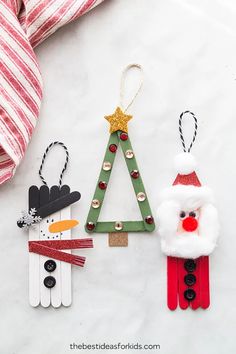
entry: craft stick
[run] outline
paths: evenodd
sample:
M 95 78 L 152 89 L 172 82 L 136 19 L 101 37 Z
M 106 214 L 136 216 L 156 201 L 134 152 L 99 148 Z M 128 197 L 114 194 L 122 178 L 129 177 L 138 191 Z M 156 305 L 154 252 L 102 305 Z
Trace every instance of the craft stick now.
M 71 193 L 63 196 L 60 199 L 58 194 L 57 198 L 51 201 L 48 204 L 41 207 L 37 210 L 37 215 L 41 217 L 42 218 L 44 218 L 57 212 L 62 210 L 64 208 L 74 203 L 80 199 L 81 195 L 78 191 L 75 191 Z M 58 186 L 54 186 L 50 189 L 54 190 Z
M 196 282 L 191 288 L 195 291 L 196 295 L 195 299 L 192 301 L 190 303 L 192 309 L 195 310 L 199 308 L 201 304 L 201 292 L 200 285 L 201 281 L 200 268 L 200 258 L 196 258 L 198 259 L 195 259 L 196 264 L 196 268 L 194 272 L 194 274 L 196 277 Z
M 187 273 L 184 267 L 184 265 L 185 259 L 179 258 L 178 259 L 178 287 L 179 301 L 179 305 L 181 309 L 187 309 L 189 305 L 189 301 L 185 299 L 184 295 L 184 291 L 188 288 L 187 287 L 184 282 L 184 277 Z
M 119 231 L 115 229 L 115 221 L 110 221 L 112 222 L 107 221 L 101 222 L 97 222 L 96 227 L 96 232 L 101 233 L 123 232 L 145 232 L 146 230 L 144 223 L 144 221 L 121 221 L 123 225 L 123 226 L 122 230 Z
M 48 275 L 49 277 L 49 273 L 45 270 L 44 265 L 48 258 L 43 256 L 40 256 L 40 297 L 41 305 L 44 307 L 48 307 L 50 304 L 51 300 L 50 293 L 50 289 L 46 288 L 44 284 L 44 280 Z M 44 185 L 40 187 L 40 205 L 48 204 L 49 200 L 49 188 L 45 185 Z M 44 240 L 47 236 L 47 228 L 48 226 L 47 219 L 43 219 L 40 223 L 39 225 L 40 229 L 40 240 Z
M 144 220 L 143 224 L 145 228 L 145 232 L 146 231 L 152 232 L 155 228 L 155 223 L 149 224 L 145 222 L 145 217 L 148 215 L 152 215 L 151 209 L 149 203 L 147 196 L 141 176 L 140 171 L 138 167 L 136 159 L 134 154 L 133 159 L 127 159 L 125 156 L 126 151 L 129 150 L 133 151 L 133 149 L 128 135 L 128 139 L 124 141 L 120 139 L 119 140 L 122 150 L 126 163 L 129 173 L 131 175 L 131 171 L 135 170 L 139 171 L 139 178 L 136 179 L 132 178 L 131 179 L 135 194 L 137 197 L 137 194 L 141 192 L 145 194 L 146 196 L 145 200 L 141 202 L 137 202 L 143 219 Z M 122 133 L 121 131 L 117 132 L 119 138 Z
M 39 261 L 39 255 L 37 254 L 29 253 L 29 301 L 31 306 L 35 307 L 39 305 L 40 301 L 40 291 L 39 282 L 40 278 Z M 38 186 L 31 186 L 29 190 L 29 211 L 32 207 L 37 209 L 39 206 L 39 191 L 37 187 Z M 40 236 L 39 235 L 39 226 L 37 223 L 32 229 L 32 226 L 29 230 L 29 241 L 38 240 Z
M 201 286 L 200 290 L 201 296 L 201 307 L 204 309 L 208 308 L 210 305 L 210 296 L 209 277 L 209 256 L 203 256 L 201 257 L 200 258 L 200 274 L 201 282 L 200 286 Z
M 116 153 L 114 153 L 109 150 L 109 146 L 116 146 L 118 149 L 119 141 L 118 137 L 116 133 L 112 133 L 114 134 L 110 134 L 110 135 L 107 147 L 103 161 L 103 165 L 106 161 L 109 161 L 111 165 L 111 169 L 106 171 L 102 168 L 101 169 L 99 176 L 98 181 L 103 181 L 108 185 L 110 178 L 111 173 L 113 164 L 115 159 Z M 89 231 L 86 226 L 88 222 L 92 222 L 97 225 L 97 223 L 100 213 L 105 195 L 105 191 L 98 188 L 98 182 L 94 193 L 93 200 L 97 200 L 96 199 L 100 201 L 100 207 L 98 208 L 93 208 L 91 204 L 85 227 L 86 232 L 93 232 L 98 229 L 96 228 L 93 230 Z M 103 231 L 107 233 L 110 231 Z
M 72 281 L 71 268 L 71 264 L 63 262 L 61 264 L 61 273 L 62 293 L 62 304 L 65 306 L 70 306 L 72 302 Z M 61 210 L 61 220 L 66 219 L 70 219 L 71 217 L 71 207 L 69 206 Z M 72 241 L 71 238 L 71 229 L 69 229 L 62 232 L 61 239 L 66 240 L 65 242 Z M 70 254 L 72 250 L 68 250 L 68 256 L 74 256 Z
M 70 306 L 72 302 L 72 278 L 71 265 L 67 263 L 63 262 L 61 264 L 61 272 L 62 294 L 62 304 L 65 306 Z M 70 219 L 71 219 L 71 207 L 69 206 L 61 210 L 61 220 Z M 61 240 L 67 240 L 64 242 L 68 242 L 68 240 L 72 241 L 71 238 L 71 231 L 69 228 L 68 231 L 63 231 L 61 236 Z M 69 186 L 62 186 L 60 194 L 62 195 L 60 196 L 70 193 L 70 189 Z M 68 254 L 72 253 L 70 252 L 72 251 L 68 250 Z
M 178 265 L 177 258 L 173 257 L 167 257 L 167 301 L 168 307 L 170 310 L 174 310 L 177 308 L 178 298 Z
M 62 295 L 61 284 L 61 262 L 53 257 L 51 257 L 55 259 L 56 264 L 56 268 L 54 272 L 53 271 L 53 275 L 56 280 L 56 285 L 52 288 L 51 289 L 51 302 L 52 306 L 56 308 L 60 306 L 61 306 L 61 299 Z M 48 206 L 54 212 L 49 214 L 50 215 L 50 219 L 52 223 L 60 221 L 60 217 L 61 213 L 60 210 L 62 206 L 61 202 L 60 201 L 57 205 L 57 201 L 60 196 L 60 190 L 58 186 L 52 186 L 50 190 L 50 202 Z M 57 239 L 60 239 L 60 233 L 56 234 L 51 234 L 49 230 L 48 228 L 48 231 L 50 233 L 51 237 L 57 237 Z M 49 228 L 50 224 L 48 227 Z M 58 251 L 53 251 L 56 252 Z

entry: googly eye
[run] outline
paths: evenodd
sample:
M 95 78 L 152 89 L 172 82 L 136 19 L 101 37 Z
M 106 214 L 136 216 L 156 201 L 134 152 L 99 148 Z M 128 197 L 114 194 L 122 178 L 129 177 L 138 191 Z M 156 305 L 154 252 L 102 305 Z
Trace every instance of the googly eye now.
M 191 211 L 190 213 L 189 211 L 189 216 L 195 218 L 197 218 L 199 216 L 199 212 L 197 211 Z
M 179 216 L 180 216 L 181 219 L 184 219 L 186 217 L 186 213 L 183 211 L 181 211 Z

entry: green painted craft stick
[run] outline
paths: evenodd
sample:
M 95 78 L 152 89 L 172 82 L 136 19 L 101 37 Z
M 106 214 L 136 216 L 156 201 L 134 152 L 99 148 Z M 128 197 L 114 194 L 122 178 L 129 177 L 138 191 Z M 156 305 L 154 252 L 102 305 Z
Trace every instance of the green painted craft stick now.
M 93 200 L 98 200 L 99 202 L 99 207 L 95 208 L 91 205 L 87 219 L 87 222 L 85 226 L 87 232 L 88 231 L 86 226 L 88 222 L 92 222 L 96 224 L 97 221 L 100 213 L 101 208 L 105 195 L 105 190 L 100 189 L 98 185 L 99 181 L 102 181 L 108 184 L 110 177 L 114 160 L 116 155 L 116 153 L 112 153 L 109 149 L 109 145 L 114 145 L 118 147 L 119 143 L 119 141 L 118 137 L 116 133 L 114 133 L 110 135 L 110 136 L 107 147 L 101 170 L 96 188 L 93 198 Z M 111 169 L 107 171 L 103 169 L 104 162 L 110 162 L 111 166 Z M 94 231 L 96 230 L 92 230 L 90 231 Z
M 136 196 L 137 200 L 138 200 L 138 194 L 140 193 L 144 193 L 146 197 L 144 201 L 138 201 L 138 202 L 139 208 L 143 218 L 144 222 L 145 229 L 150 232 L 154 230 L 155 228 L 155 224 L 149 224 L 145 222 L 145 218 L 149 215 L 150 216 L 152 215 L 151 210 L 144 186 L 141 176 L 139 172 L 139 176 L 137 179 L 131 178 L 131 179 Z M 136 160 L 135 155 L 131 159 L 125 158 L 125 160 L 130 174 L 135 170 L 139 171 Z M 124 157 L 126 157 L 126 151 L 133 151 L 131 143 L 129 137 L 126 141 L 120 140 L 121 147 L 124 155 Z M 119 138 L 122 132 L 118 132 L 118 133 Z
M 124 225 L 123 226 L 122 230 L 118 231 L 115 229 L 115 225 L 116 221 L 112 221 L 110 222 L 97 222 L 96 227 L 96 231 L 94 232 L 100 233 L 104 233 L 131 232 L 145 232 L 146 230 L 145 226 L 143 221 L 122 221 L 120 222 Z

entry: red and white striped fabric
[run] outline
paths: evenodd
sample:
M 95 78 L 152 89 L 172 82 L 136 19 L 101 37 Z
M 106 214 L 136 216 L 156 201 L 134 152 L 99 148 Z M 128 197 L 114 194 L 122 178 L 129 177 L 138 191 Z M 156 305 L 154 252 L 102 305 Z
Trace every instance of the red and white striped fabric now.
M 16 168 L 19 164 L 25 152 L 38 118 L 40 105 L 42 98 L 42 80 L 40 71 L 36 56 L 33 49 L 60 27 L 81 16 L 103 1 L 102 0 L 0 0 L 0 43 L 1 57 L 0 66 L 1 70 L 0 93 L 0 185 L 8 180 L 14 175 Z

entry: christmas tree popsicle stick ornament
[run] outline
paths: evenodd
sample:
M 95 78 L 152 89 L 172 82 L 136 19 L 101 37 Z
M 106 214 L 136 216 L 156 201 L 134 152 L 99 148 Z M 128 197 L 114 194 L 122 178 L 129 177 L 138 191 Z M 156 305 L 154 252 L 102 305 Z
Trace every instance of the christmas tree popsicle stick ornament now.
M 31 306 L 35 307 L 40 304 L 44 307 L 52 306 L 56 308 L 62 306 L 69 306 L 72 302 L 71 279 L 71 265 L 83 267 L 85 262 L 85 258 L 71 253 L 71 249 L 92 248 L 93 246 L 92 239 L 71 239 L 71 229 L 78 225 L 78 221 L 71 219 L 71 205 L 79 200 L 81 196 L 78 191 L 71 192 L 69 185 L 62 185 L 62 177 L 67 167 L 69 155 L 66 146 L 60 142 L 53 142 L 47 148 L 43 157 L 39 172 L 43 185 L 39 188 L 34 185 L 30 187 L 28 196 L 29 202 L 29 211 L 24 213 L 17 223 L 20 228 L 28 229 L 29 235 L 28 250 L 29 248 L 29 299 Z M 58 186 L 55 185 L 49 188 L 42 174 L 42 170 L 45 159 L 50 149 L 57 145 L 61 146 L 65 150 L 66 156 L 65 164 L 61 173 Z
M 141 66 L 137 64 L 129 64 L 122 73 L 121 81 L 120 96 L 120 103 L 113 114 L 104 117 L 110 124 L 110 135 L 101 170 L 85 226 L 85 230 L 90 233 L 109 233 L 109 246 L 128 246 L 128 232 L 152 232 L 155 228 L 154 219 L 150 207 L 147 196 L 134 153 L 128 133 L 128 122 L 131 120 L 132 116 L 126 113 L 129 107 L 130 107 L 137 96 L 142 86 L 143 80 L 143 72 Z M 132 183 L 138 204 L 141 213 L 142 219 L 138 221 L 121 221 L 119 220 L 107 222 L 98 221 L 99 216 L 104 200 L 106 189 L 108 185 L 117 150 L 120 144 L 127 167 Z M 127 71 L 132 68 L 138 68 L 142 75 L 140 84 L 134 96 L 126 108 L 123 108 L 123 100 L 125 76 Z
M 219 233 L 218 214 L 213 202 L 213 194 L 210 188 L 202 186 L 195 171 L 196 166 L 196 162 L 193 156 L 190 152 L 196 137 L 198 125 L 195 115 L 189 111 L 185 111 L 180 115 L 179 124 L 179 132 L 184 152 L 176 156 L 175 161 L 175 165 L 177 172 L 177 176 L 172 186 L 164 190 L 162 194 L 162 201 L 157 211 L 159 234 L 161 238 L 161 247 L 162 251 L 167 257 L 167 301 L 169 309 L 175 310 L 179 304 L 181 309 L 186 309 L 190 307 L 194 310 L 200 307 L 204 309 L 208 308 L 210 304 L 209 273 L 209 256 L 215 249 Z M 187 114 L 194 119 L 194 133 L 189 148 L 186 147 L 182 129 L 182 118 Z

